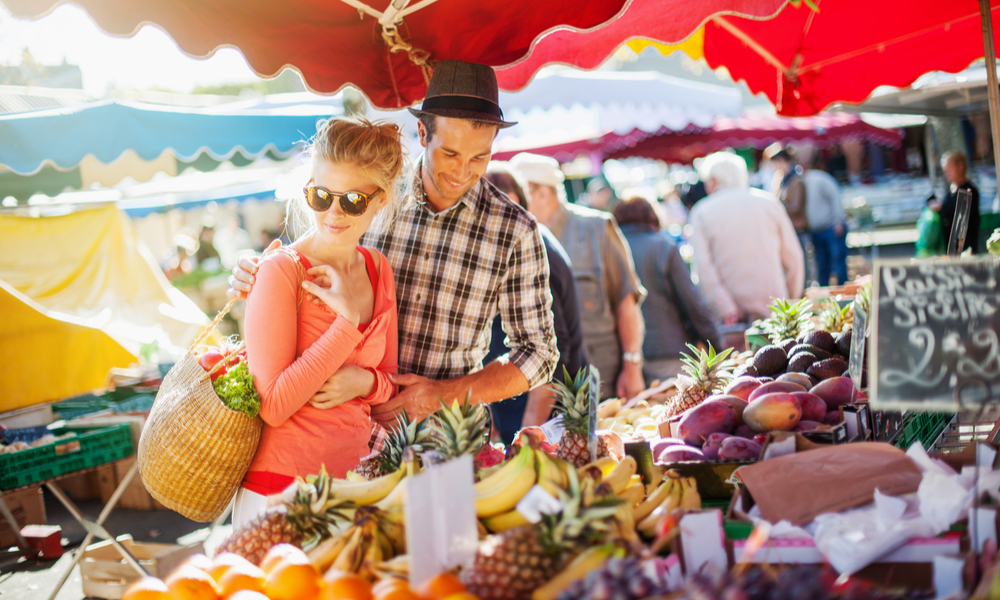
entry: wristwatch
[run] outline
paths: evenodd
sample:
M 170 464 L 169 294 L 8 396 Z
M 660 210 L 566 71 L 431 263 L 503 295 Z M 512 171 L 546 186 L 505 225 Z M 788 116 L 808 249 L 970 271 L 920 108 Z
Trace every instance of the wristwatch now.
M 633 352 L 623 352 L 622 357 L 624 361 L 631 363 L 637 366 L 642 366 L 644 361 L 643 355 L 641 351 L 637 351 Z

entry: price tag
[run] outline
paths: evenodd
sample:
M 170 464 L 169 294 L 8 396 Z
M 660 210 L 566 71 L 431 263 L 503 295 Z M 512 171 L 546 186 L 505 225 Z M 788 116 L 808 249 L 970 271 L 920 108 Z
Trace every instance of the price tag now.
M 522 514 L 530 523 L 538 523 L 541 519 L 543 514 L 556 514 L 563 510 L 563 505 L 561 501 L 554 497 L 542 487 L 536 484 L 528 492 L 516 505 L 516 510 Z
M 849 360 L 849 373 L 854 385 L 855 390 L 860 390 L 862 387 L 862 377 L 864 365 L 864 356 L 867 327 L 867 314 L 856 298 L 853 308 L 853 327 L 851 341 L 851 346 Z
M 600 398 L 600 377 L 598 369 L 593 365 L 589 365 L 589 371 L 590 387 L 589 428 L 588 437 L 591 462 L 596 461 L 598 444 L 597 437 L 597 418 L 598 406 Z
M 972 199 L 971 191 L 967 189 L 960 189 L 957 193 L 956 209 L 950 234 L 947 254 L 952 257 L 957 256 L 961 253 L 965 243 L 970 218 Z
M 410 562 L 410 582 L 415 588 L 436 575 L 471 560 L 475 555 L 478 544 L 478 531 L 475 510 L 475 497 L 472 458 L 467 455 L 432 467 L 406 480 L 406 501 L 404 507 Z
M 560 415 L 544 423 L 540 426 L 548 441 L 554 445 L 558 445 L 561 440 L 563 435 L 565 432 L 565 428 L 562 415 Z

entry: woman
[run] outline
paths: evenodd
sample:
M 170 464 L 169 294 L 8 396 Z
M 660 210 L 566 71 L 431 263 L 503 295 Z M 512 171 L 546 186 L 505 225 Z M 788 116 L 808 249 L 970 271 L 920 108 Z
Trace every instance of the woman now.
M 260 415 L 265 422 L 259 448 L 236 499 L 233 521 L 236 527 L 254 517 L 266 507 L 266 496 L 283 491 L 296 477 L 318 472 L 323 467 L 335 477 L 344 477 L 368 451 L 371 406 L 387 401 L 397 392 L 386 375 L 397 372 L 397 322 L 395 285 L 388 260 L 378 251 L 357 245 L 369 227 L 386 227 L 398 201 L 393 185 L 404 167 L 399 130 L 394 124 L 375 125 L 365 120 L 338 118 L 321 123 L 311 148 L 311 177 L 302 197 L 288 202 L 288 221 L 310 225 L 307 231 L 292 245 L 264 255 L 258 264 L 255 286 L 247 301 L 245 327 L 249 367 L 262 400 Z M 316 392 L 330 379 L 323 397 Z
M 679 374 L 683 365 L 679 355 L 687 350 L 685 344 L 711 342 L 715 348 L 721 348 L 718 336 L 710 311 L 702 302 L 691 280 L 690 274 L 673 239 L 659 232 L 659 219 L 651 202 L 642 197 L 636 197 L 617 203 L 613 213 L 630 247 L 636 271 L 648 294 L 641 307 L 646 329 L 643 344 L 643 375 L 647 385 L 656 380 L 664 380 Z

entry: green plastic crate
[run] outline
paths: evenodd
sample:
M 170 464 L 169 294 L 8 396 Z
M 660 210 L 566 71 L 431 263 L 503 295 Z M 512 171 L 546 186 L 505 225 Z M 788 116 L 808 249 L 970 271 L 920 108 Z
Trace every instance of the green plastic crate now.
M 131 430 L 129 424 L 124 423 L 106 427 L 61 427 L 52 431 L 57 436 L 72 432 L 78 434 L 74 438 L 17 452 L 0 454 L 0 490 L 8 490 L 47 480 L 61 475 L 126 458 L 133 453 Z
M 902 430 L 894 443 L 897 447 L 906 450 L 915 442 L 919 440 L 925 448 L 928 450 L 954 416 L 954 413 L 925 412 L 917 413 L 909 412 L 903 415 Z

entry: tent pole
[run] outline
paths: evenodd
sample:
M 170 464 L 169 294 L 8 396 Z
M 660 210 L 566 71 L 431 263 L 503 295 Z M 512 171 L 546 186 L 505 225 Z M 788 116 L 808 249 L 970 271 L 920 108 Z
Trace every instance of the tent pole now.
M 996 67 L 996 58 L 990 0 L 980 0 L 980 6 L 981 20 L 984 39 L 984 52 L 987 74 L 989 107 L 994 156 L 996 171 L 996 177 L 1000 178 L 1000 88 L 998 88 L 998 81 Z

